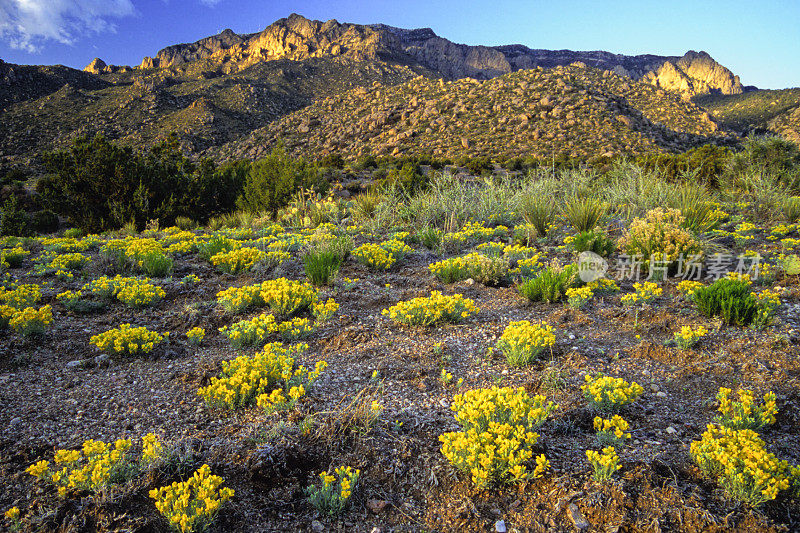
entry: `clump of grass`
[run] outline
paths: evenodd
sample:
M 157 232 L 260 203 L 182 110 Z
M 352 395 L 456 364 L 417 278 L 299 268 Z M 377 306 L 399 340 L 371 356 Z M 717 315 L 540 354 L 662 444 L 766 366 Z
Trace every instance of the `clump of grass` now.
M 536 277 L 523 282 L 518 286 L 518 290 L 521 295 L 532 301 L 542 301 L 548 303 L 556 302 L 561 300 L 565 297 L 567 289 L 576 285 L 578 281 L 578 270 L 576 265 L 569 265 L 562 267 L 555 265 L 544 270 Z
M 521 200 L 519 206 L 520 214 L 524 220 L 535 228 L 537 234 L 543 237 L 547 235 L 556 217 L 556 208 L 554 203 L 551 198 L 541 195 L 526 195 Z
M 575 195 L 566 199 L 563 208 L 565 216 L 571 225 L 579 232 L 584 232 L 594 229 L 607 212 L 607 206 L 601 199 L 594 197 L 582 197 Z
M 347 237 L 340 237 L 331 241 L 327 241 L 320 244 L 307 250 L 302 259 L 306 275 L 313 285 L 318 286 L 328 285 L 335 278 L 339 271 L 342 264 L 351 251 L 353 244 L 352 238 Z

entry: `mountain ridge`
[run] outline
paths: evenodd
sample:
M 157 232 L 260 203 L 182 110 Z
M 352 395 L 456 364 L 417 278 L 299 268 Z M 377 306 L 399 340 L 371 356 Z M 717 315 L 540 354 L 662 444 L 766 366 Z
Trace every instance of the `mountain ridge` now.
M 413 60 L 449 79 L 468 77 L 487 79 L 519 70 L 541 67 L 567 66 L 577 61 L 683 94 L 687 97 L 713 92 L 724 94 L 741 94 L 745 89 L 738 77 L 717 62 L 707 52 L 690 50 L 682 56 L 665 56 L 646 54 L 632 56 L 603 51 L 581 51 L 533 49 L 521 44 L 491 46 L 459 44 L 439 36 L 430 28 L 405 29 L 383 24 L 362 25 L 339 22 L 333 19 L 324 22 L 293 14 L 274 22 L 260 32 L 239 35 L 229 29 L 191 43 L 172 45 L 162 49 L 154 57 L 145 57 L 139 65 L 140 69 L 169 68 L 200 59 L 214 58 L 223 70 L 229 73 L 261 61 L 280 59 L 302 60 L 314 57 L 342 55 L 356 60 L 375 59 Z

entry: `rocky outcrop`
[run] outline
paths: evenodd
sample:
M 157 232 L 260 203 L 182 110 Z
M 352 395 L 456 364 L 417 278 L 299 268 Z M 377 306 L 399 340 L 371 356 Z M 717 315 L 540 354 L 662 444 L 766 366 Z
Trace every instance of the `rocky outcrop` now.
M 101 58 L 94 58 L 82 71 L 94 74 L 108 74 L 118 72 L 123 73 L 128 72 L 132 69 L 130 66 L 110 65 L 106 64 Z
M 667 90 L 680 92 L 686 97 L 712 92 L 738 95 L 743 89 L 738 78 L 704 52 L 689 52 L 683 57 L 647 55 L 628 56 L 601 51 L 541 50 L 518 45 L 492 47 L 457 44 L 438 36 L 429 28 L 408 30 L 380 24 L 364 25 L 341 23 L 335 20 L 323 22 L 293 14 L 270 24 L 263 32 L 239 36 L 231 30 L 192 43 L 170 46 L 158 52 L 157 56 L 144 58 L 139 68 L 145 69 L 174 67 L 200 59 L 208 59 L 218 62 L 224 72 L 240 70 L 259 62 L 286 59 L 300 61 L 312 58 L 339 56 L 359 61 L 380 59 L 418 65 L 448 79 L 472 78 L 489 79 L 519 70 L 543 67 L 565 66 L 577 62 L 638 80 L 642 80 Z
M 676 60 L 672 58 L 665 61 L 659 68 L 647 73 L 642 77 L 643 81 L 671 91 L 679 92 L 689 97 L 701 94 L 716 93 L 728 95 L 735 94 L 740 94 L 745 91 L 738 76 L 734 75 L 731 71 L 718 63 L 706 52 L 689 51 L 682 57 Z
M 82 71 L 87 72 L 94 74 L 99 74 L 105 72 L 108 66 L 103 60 L 96 56 Z
M 193 43 L 173 45 L 159 51 L 155 57 L 145 57 L 138 68 L 144 69 L 169 67 L 204 58 L 209 57 L 220 52 L 228 50 L 244 42 L 248 36 L 237 34 L 230 29 L 225 29 L 219 34 L 204 38 Z

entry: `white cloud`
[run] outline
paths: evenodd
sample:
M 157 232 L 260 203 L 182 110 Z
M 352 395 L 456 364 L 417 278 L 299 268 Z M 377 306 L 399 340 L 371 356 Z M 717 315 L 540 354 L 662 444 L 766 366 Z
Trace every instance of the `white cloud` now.
M 213 7 L 217 5 L 222 0 L 199 0 L 201 4 L 202 4 L 209 7 Z
M 78 38 L 87 34 L 117 31 L 112 19 L 134 15 L 136 11 L 131 0 L 0 0 L 0 37 L 13 48 L 35 52 L 39 51 L 45 42 L 54 41 L 65 44 L 72 44 Z

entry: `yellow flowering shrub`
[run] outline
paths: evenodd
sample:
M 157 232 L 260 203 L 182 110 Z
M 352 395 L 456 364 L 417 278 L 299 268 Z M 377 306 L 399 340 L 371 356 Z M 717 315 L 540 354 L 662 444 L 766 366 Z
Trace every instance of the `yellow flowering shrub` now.
M 34 284 L 24 284 L 18 286 L 14 289 L 7 289 L 0 286 L 0 304 L 4 304 L 17 310 L 21 310 L 34 305 L 41 299 L 41 291 L 39 286 Z
M 751 429 L 756 430 L 768 425 L 775 423 L 775 414 L 777 413 L 776 396 L 771 390 L 763 395 L 763 402 L 760 406 L 756 401 L 752 391 L 743 389 L 738 390 L 739 401 L 734 400 L 732 396 L 732 389 L 721 387 L 717 395 L 719 415 L 716 417 L 715 421 L 725 427 L 732 429 Z
M 599 278 L 586 284 L 589 289 L 595 293 L 611 293 L 619 291 L 620 289 L 616 282 L 610 279 L 606 278 Z
M 507 259 L 497 256 L 490 256 L 474 252 L 463 256 L 445 259 L 429 265 L 429 271 L 438 279 L 444 283 L 451 283 L 469 278 L 487 285 L 495 285 L 501 282 L 509 272 L 509 263 Z
M 202 343 L 206 333 L 204 329 L 198 326 L 190 329 L 186 333 L 187 340 L 192 344 L 198 345 Z
M 335 468 L 333 475 L 326 472 L 320 473 L 320 486 L 312 485 L 306 489 L 309 501 L 320 513 L 332 516 L 340 514 L 345 508 L 353 493 L 356 488 L 360 474 L 360 470 L 345 466 Z
M 627 432 L 629 428 L 629 423 L 616 413 L 611 419 L 605 419 L 596 415 L 593 421 L 593 425 L 596 432 L 596 436 L 599 443 L 604 446 L 616 446 L 631 438 L 631 434 Z
M 113 351 L 114 353 L 126 355 L 134 355 L 140 353 L 145 354 L 151 352 L 155 345 L 169 336 L 168 332 L 161 335 L 155 331 L 151 331 L 144 327 L 132 327 L 130 324 L 126 323 L 118 327 L 94 336 L 90 337 L 90 343 L 96 346 L 100 351 Z
M 323 323 L 328 321 L 339 309 L 339 304 L 335 302 L 331 297 L 325 302 L 317 302 L 312 305 L 312 313 L 317 323 Z
M 278 333 L 285 341 L 292 341 L 306 337 L 316 331 L 316 324 L 307 318 L 295 317 L 288 321 L 278 322 L 272 314 L 263 313 L 248 320 L 238 321 L 230 326 L 226 326 L 219 329 L 229 340 L 234 347 L 243 348 L 265 343 L 270 335 Z
M 230 326 L 225 326 L 219 329 L 222 334 L 227 336 L 232 345 L 237 348 L 242 348 L 252 346 L 265 342 L 269 335 L 277 331 L 277 325 L 274 315 L 266 313 L 256 316 L 249 320 L 242 320 L 235 323 Z
M 525 246 L 518 244 L 503 246 L 502 252 L 504 257 L 510 261 L 517 261 L 534 258 L 538 259 L 539 255 L 536 248 Z
M 20 246 L 17 246 L 12 248 L 7 248 L 0 250 L 0 262 L 6 262 L 10 267 L 15 268 L 20 266 L 25 256 L 29 255 L 30 251 L 26 250 Z
M 285 278 L 280 278 L 272 280 L 268 280 L 262 283 L 260 295 L 267 306 L 278 316 L 287 317 L 292 316 L 309 308 L 318 300 L 318 291 L 309 283 L 289 280 Z
M 217 294 L 217 302 L 230 313 L 239 313 L 251 307 L 269 306 L 276 315 L 288 317 L 301 312 L 311 307 L 318 300 L 318 293 L 310 283 L 294 281 L 283 278 L 272 279 L 259 284 L 240 287 L 232 287 Z
M 101 441 L 89 440 L 84 442 L 81 450 L 73 450 L 61 449 L 56 451 L 53 461 L 53 469 L 47 460 L 40 461 L 28 467 L 26 472 L 44 481 L 51 483 L 57 487 L 59 496 L 63 498 L 71 491 L 85 491 L 96 492 L 115 482 L 128 466 L 127 453 L 131 446 L 131 441 L 127 439 L 119 439 L 112 445 Z
M 593 468 L 593 477 L 598 482 L 604 482 L 610 479 L 617 470 L 621 469 L 619 458 L 613 446 L 604 447 L 601 453 L 590 449 L 586 451 L 587 458 Z
M 454 396 L 451 408 L 455 413 L 455 419 L 462 427 L 461 431 L 445 433 L 438 438 L 442 444 L 441 451 L 451 464 L 464 473 L 470 475 L 473 482 L 481 488 L 495 482 L 517 482 L 541 476 L 550 464 L 543 454 L 535 458 L 533 470 L 529 470 L 529 464 L 533 459 L 532 447 L 537 443 L 539 435 L 535 431 L 557 407 L 553 402 L 545 402 L 545 397 L 540 395 L 531 398 L 523 388 L 494 387 L 490 389 L 478 389 Z
M 21 515 L 20 509 L 15 506 L 10 508 L 4 513 L 4 517 L 10 522 L 10 531 L 13 532 L 19 531 L 22 529 L 23 525 L 20 517 Z
M 642 259 L 644 269 L 649 270 L 651 257 L 655 255 L 659 261 L 665 260 L 668 265 L 675 265 L 681 255 L 687 257 L 702 252 L 700 244 L 691 232 L 682 227 L 685 220 L 679 209 L 671 209 L 657 208 L 647 212 L 644 218 L 637 218 L 632 221 L 629 227 L 617 243 L 618 247 L 630 256 L 638 256 Z
M 520 259 L 516 261 L 516 268 L 509 269 L 509 274 L 525 279 L 536 276 L 544 266 L 540 259 L 539 254 L 532 257 Z
M 158 436 L 153 433 L 149 433 L 142 437 L 142 452 L 139 463 L 146 468 L 147 468 L 160 464 L 166 460 L 169 453 L 168 451 Z
M 223 486 L 224 480 L 219 476 L 211 475 L 210 467 L 204 464 L 185 482 L 173 482 L 171 485 L 151 490 L 149 494 L 159 512 L 166 518 L 172 528 L 182 533 L 188 533 L 198 531 L 204 531 L 213 521 L 222 505 L 234 495 L 234 490 Z
M 684 299 L 691 301 L 693 297 L 695 291 L 706 286 L 702 282 L 690 280 L 683 280 L 678 284 L 677 289 Z
M 409 326 L 429 326 L 444 321 L 456 323 L 479 312 L 478 308 L 471 299 L 466 298 L 459 294 L 448 296 L 442 294 L 438 291 L 432 291 L 431 297 L 420 297 L 401 302 L 389 308 L 383 310 L 382 314 L 399 324 Z
M 210 258 L 211 264 L 230 274 L 236 274 L 242 271 L 250 270 L 257 262 L 261 261 L 266 257 L 266 253 L 255 248 L 248 247 L 219 252 Z
M 765 289 L 755 295 L 757 304 L 757 308 L 753 320 L 754 327 L 761 329 L 771 324 L 779 307 L 781 306 L 781 288 Z
M 66 273 L 76 270 L 79 270 L 91 262 L 90 256 L 79 253 L 71 253 L 57 254 L 45 252 L 38 258 L 35 267 L 36 273 L 43 275 L 45 274 L 54 273 L 59 277 L 71 279 L 72 276 Z
M 789 488 L 793 471 L 787 462 L 766 451 L 764 442 L 753 430 L 728 428 L 709 424 L 700 441 L 693 441 L 690 447 L 690 454 L 703 473 L 716 479 L 720 485 L 731 497 L 753 506 L 757 506 L 767 501 L 775 499 L 780 491 Z
M 235 314 L 242 312 L 251 307 L 260 307 L 265 305 L 261 293 L 261 284 L 238 287 L 231 287 L 217 293 L 217 303 L 223 307 L 227 312 Z
M 552 347 L 555 343 L 555 337 L 552 326 L 543 322 L 534 323 L 524 320 L 522 321 L 512 321 L 505 329 L 495 347 L 504 354 L 509 364 L 513 366 L 521 366 L 532 362 L 545 348 Z
M 637 306 L 650 303 L 656 298 L 662 295 L 663 289 L 653 282 L 648 282 L 636 283 L 633 285 L 635 292 L 626 294 L 621 297 L 622 304 L 628 306 Z
M 379 244 L 367 243 L 356 248 L 352 252 L 352 256 L 357 260 L 372 269 L 377 270 L 388 270 L 398 262 L 402 260 L 404 256 L 413 251 L 413 249 L 401 240 L 392 239 Z
M 277 342 L 266 345 L 262 351 L 252 356 L 240 356 L 231 361 L 223 362 L 221 375 L 212 379 L 209 385 L 198 390 L 198 394 L 211 406 L 233 409 L 249 405 L 264 397 L 259 406 L 266 407 L 270 394 L 277 390 L 288 393 L 294 387 L 303 386 L 304 394 L 327 366 L 323 361 L 318 362 L 314 369 L 310 370 L 303 366 L 296 367 L 294 356 L 306 350 L 308 345 L 302 344 L 286 347 Z
M 120 286 L 116 294 L 117 299 L 130 307 L 141 308 L 152 305 L 163 299 L 166 293 L 161 287 L 152 284 L 148 282 L 150 280 L 141 280 L 135 279 L 130 282 Z
M 7 305 L 0 305 L 0 329 L 4 329 L 7 328 L 12 317 L 18 312 L 17 309 Z
M 508 228 L 504 226 L 498 226 L 494 228 L 489 228 L 478 222 L 468 222 L 462 229 L 456 232 L 445 233 L 442 238 L 442 242 L 446 247 L 455 248 L 461 247 L 470 242 L 480 242 L 487 241 L 496 236 L 504 236 L 508 233 Z
M 680 331 L 674 334 L 674 339 L 678 348 L 682 350 L 687 350 L 694 346 L 701 339 L 708 334 L 707 329 L 701 325 L 694 329 L 690 326 L 683 326 Z
M 569 307 L 579 309 L 583 307 L 587 302 L 591 300 L 593 296 L 593 292 L 591 288 L 585 285 L 584 287 L 572 288 L 567 289 L 565 293 Z
M 32 307 L 28 307 L 20 311 L 14 312 L 9 321 L 9 326 L 24 336 L 32 336 L 44 334 L 46 327 L 53 322 L 52 312 L 50 305 L 46 305 L 38 309 Z
M 629 383 L 621 378 L 616 378 L 600 374 L 593 376 L 587 374 L 585 378 L 585 382 L 581 387 L 585 397 L 591 406 L 596 409 L 603 411 L 616 411 L 625 406 L 635 401 L 643 394 L 644 390 L 638 383 L 634 382 Z

